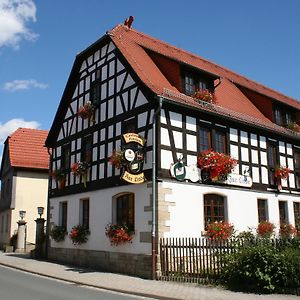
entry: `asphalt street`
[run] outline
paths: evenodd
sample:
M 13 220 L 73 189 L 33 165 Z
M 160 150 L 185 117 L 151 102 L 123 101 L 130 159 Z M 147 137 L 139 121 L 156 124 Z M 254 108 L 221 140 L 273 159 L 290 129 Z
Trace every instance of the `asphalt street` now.
M 148 298 L 128 295 L 94 288 L 90 288 L 71 283 L 67 283 L 62 281 L 50 279 L 43 277 L 19 271 L 4 267 L 0 267 L 0 300 L 14 300 L 18 299 L 27 300 L 82 300 L 137 300 L 149 300 L 152 298 Z

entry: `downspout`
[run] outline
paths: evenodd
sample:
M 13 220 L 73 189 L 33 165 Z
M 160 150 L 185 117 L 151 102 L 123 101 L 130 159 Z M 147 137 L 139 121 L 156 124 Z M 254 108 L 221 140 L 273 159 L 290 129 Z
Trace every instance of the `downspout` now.
M 49 174 L 48 177 L 48 182 L 47 201 L 47 210 L 46 229 L 46 235 L 45 254 L 45 258 L 48 259 L 48 250 L 49 244 L 50 226 L 50 200 L 49 193 L 51 186 L 51 182 Z M 50 150 L 50 147 L 47 147 L 47 151 L 49 155 L 49 170 L 51 170 L 52 166 L 52 157 L 53 149 Z
M 159 96 L 158 98 L 159 100 L 159 105 L 153 116 L 152 125 L 152 279 L 155 280 L 156 278 L 156 196 L 157 192 L 156 181 L 156 122 L 157 116 L 161 110 L 163 101 L 163 98 Z

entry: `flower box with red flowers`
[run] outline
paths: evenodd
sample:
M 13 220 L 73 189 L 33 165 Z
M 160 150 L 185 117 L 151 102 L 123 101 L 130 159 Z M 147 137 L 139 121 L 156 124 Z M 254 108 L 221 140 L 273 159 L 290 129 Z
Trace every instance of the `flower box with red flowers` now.
M 273 223 L 266 221 L 264 221 L 259 223 L 257 228 L 256 230 L 257 234 L 261 237 L 268 238 L 270 238 L 273 233 L 274 233 L 275 225 Z
M 77 114 L 83 119 L 91 119 L 93 117 L 95 108 L 90 101 L 87 101 L 84 105 L 80 107 Z
M 279 232 L 280 237 L 285 238 L 291 238 L 296 236 L 297 234 L 297 230 L 294 226 L 290 224 L 283 223 L 279 225 L 281 226 L 280 227 Z
M 288 179 L 289 175 L 291 172 L 289 168 L 280 166 L 281 167 L 277 167 L 274 172 L 274 177 L 277 178 L 284 179 Z
M 232 235 L 234 231 L 234 226 L 231 224 L 227 222 L 223 221 L 220 221 L 216 222 L 210 223 L 207 225 L 207 229 L 206 234 L 211 240 L 225 240 L 229 239 Z
M 286 127 L 291 130 L 297 133 L 300 133 L 300 124 L 299 126 L 296 122 L 292 122 L 290 123 L 286 126 Z
M 85 227 L 81 225 L 78 225 L 73 227 L 69 234 L 69 237 L 74 245 L 79 245 L 87 242 L 88 241 L 88 237 L 90 234 L 90 230 Z
M 115 245 L 115 246 L 126 243 L 131 243 L 133 238 L 133 237 L 130 231 L 127 226 L 123 224 L 124 225 L 112 224 L 108 224 L 105 229 L 105 233 L 108 238 L 109 238 L 111 245 Z
M 208 149 L 210 150 L 203 151 L 198 155 L 197 162 L 199 168 L 205 172 L 209 173 L 209 178 L 213 181 L 221 180 L 222 181 L 226 180 L 228 174 L 232 172 L 237 163 L 237 161 L 226 154 L 213 151 L 212 149 Z
M 201 101 L 213 104 L 216 104 L 216 99 L 215 94 L 207 89 L 199 89 L 194 93 L 193 98 L 198 99 L 196 100 L 201 100 Z
M 113 151 L 109 158 L 109 161 L 111 165 L 118 169 L 121 169 L 123 165 L 123 152 L 121 151 L 113 150 Z

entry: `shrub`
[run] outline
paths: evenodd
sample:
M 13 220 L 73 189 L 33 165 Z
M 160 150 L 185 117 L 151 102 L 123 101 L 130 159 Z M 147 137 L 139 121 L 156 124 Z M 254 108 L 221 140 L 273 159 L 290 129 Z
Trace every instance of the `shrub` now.
M 51 238 L 57 242 L 64 241 L 65 239 L 65 235 L 66 237 L 67 232 L 64 226 L 59 226 L 55 225 L 50 232 L 50 234 Z
M 275 248 L 271 243 L 262 243 L 252 246 L 239 248 L 236 253 L 225 255 L 224 259 L 225 265 L 221 271 L 221 278 L 230 288 L 260 293 L 269 293 L 273 292 L 284 293 L 293 293 L 297 294 L 300 292 L 299 288 L 300 284 L 300 249 L 288 243 L 286 243 L 284 247 Z
M 78 226 L 74 226 L 69 234 L 69 237 L 74 245 L 79 245 L 87 242 L 88 238 L 88 235 L 90 235 L 90 231 L 85 227 L 81 225 L 76 225 Z

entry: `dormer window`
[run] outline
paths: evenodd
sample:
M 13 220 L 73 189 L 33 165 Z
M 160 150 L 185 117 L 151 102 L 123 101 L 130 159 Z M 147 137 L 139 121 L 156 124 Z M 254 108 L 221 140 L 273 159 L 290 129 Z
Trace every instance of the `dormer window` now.
M 187 95 L 192 95 L 198 90 L 207 89 L 211 91 L 213 90 L 213 80 L 208 79 L 203 76 L 201 76 L 198 74 L 188 72 L 184 74 L 183 79 L 184 86 L 183 87 L 184 93 Z
M 288 110 L 288 109 L 284 107 L 276 106 L 274 109 L 274 122 L 278 125 L 282 126 L 286 126 L 291 123 L 294 122 L 294 118 L 292 112 Z

